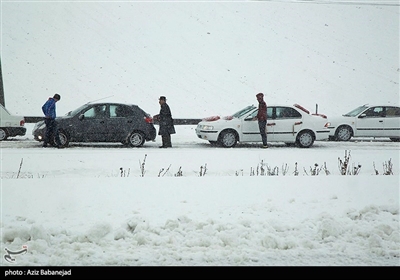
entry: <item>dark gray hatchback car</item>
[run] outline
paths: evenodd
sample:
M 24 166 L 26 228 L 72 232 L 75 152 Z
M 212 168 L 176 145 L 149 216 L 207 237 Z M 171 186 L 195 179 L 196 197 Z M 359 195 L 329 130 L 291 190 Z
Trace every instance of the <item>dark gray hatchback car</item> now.
M 68 113 L 64 116 L 56 118 L 62 147 L 67 147 L 70 142 L 120 142 L 125 145 L 133 147 L 141 147 L 147 141 L 154 141 L 156 137 L 156 130 L 151 115 L 147 113 L 138 106 L 132 104 L 110 103 L 88 103 Z M 44 140 L 46 128 L 44 121 L 39 121 L 35 126 L 32 132 L 35 140 L 40 141 Z M 55 145 L 54 136 L 51 136 L 50 144 Z

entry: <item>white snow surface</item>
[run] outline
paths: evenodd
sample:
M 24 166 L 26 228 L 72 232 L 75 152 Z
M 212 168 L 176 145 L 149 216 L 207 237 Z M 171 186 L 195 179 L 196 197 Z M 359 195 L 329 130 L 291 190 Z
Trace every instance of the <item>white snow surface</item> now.
M 67 149 L 42 149 L 31 135 L 33 124 L 27 124 L 28 135 L 1 142 L 1 252 L 27 249 L 26 253 L 13 256 L 16 262 L 10 263 L 2 256 L 1 266 L 261 266 L 400 266 L 399 186 L 400 144 L 387 140 L 364 139 L 344 143 L 321 141 L 309 149 L 287 147 L 282 143 L 272 143 L 267 150 L 260 149 L 258 144 L 239 145 L 232 149 L 215 148 L 196 137 L 193 125 L 178 125 L 172 139 L 173 149 L 158 149 L 160 138 L 139 148 L 125 148 L 118 144 L 73 144 Z M 56 107 L 59 116 L 89 101 L 100 99 L 137 104 L 152 115 L 159 112 L 158 96 L 165 95 L 175 118 L 201 118 L 214 115 L 229 115 L 250 104 L 256 104 L 256 93 L 265 92 L 267 103 L 300 104 L 312 111 L 318 106 L 318 112 L 331 116 L 343 114 L 364 103 L 399 104 L 399 1 L 285 1 L 1 1 L 1 60 L 6 106 L 12 113 L 25 116 L 41 116 L 41 105 L 56 92 L 62 96 Z M 340 175 L 339 165 L 347 152 L 351 152 L 349 164 L 353 167 L 361 166 L 359 175 Z M 393 175 L 382 175 L 389 162 L 393 167 Z M 278 175 L 261 174 L 261 167 L 267 172 L 279 171 Z M 318 175 L 311 175 L 313 169 L 323 167 Z
M 110 145 L 96 144 L 73 144 L 67 149 L 44 149 L 30 137 L 2 143 L 1 192 L 2 201 L 1 247 L 17 252 L 27 245 L 27 253 L 15 256 L 15 264 L 2 260 L 3 266 L 254 266 L 400 266 L 399 189 L 399 143 L 387 141 L 362 141 L 343 143 L 319 141 L 310 149 L 287 147 L 282 143 L 271 143 L 268 150 L 260 149 L 258 144 L 245 144 L 232 149 L 216 148 L 195 137 L 194 126 L 180 125 L 172 139 L 173 149 L 159 149 L 160 141 L 146 143 L 143 148 L 124 148 L 119 144 Z M 344 161 L 346 151 L 350 156 L 349 166 L 362 165 L 358 175 L 340 175 L 339 160 Z M 394 175 L 383 175 L 384 166 L 391 159 Z M 316 163 L 320 169 L 324 165 L 329 175 L 322 168 L 318 175 L 311 175 Z M 278 175 L 271 175 L 268 170 L 279 169 Z M 294 175 L 297 162 L 298 176 Z

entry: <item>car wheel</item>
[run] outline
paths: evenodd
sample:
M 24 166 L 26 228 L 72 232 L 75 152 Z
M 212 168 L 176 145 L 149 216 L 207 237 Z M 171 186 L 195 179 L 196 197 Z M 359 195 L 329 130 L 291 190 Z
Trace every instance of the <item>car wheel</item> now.
M 314 138 L 315 140 L 313 133 L 310 131 L 303 131 L 299 133 L 297 137 L 296 142 L 301 148 L 307 148 L 311 147 L 314 142 Z
M 400 138 L 390 138 L 391 141 L 396 142 L 400 142 Z
M 59 131 L 59 136 L 61 147 L 67 147 L 69 144 L 69 139 L 67 134 L 62 130 Z M 56 142 L 54 137 L 53 140 L 54 145 L 56 145 Z
M 140 147 L 144 144 L 145 140 L 145 137 L 143 133 L 138 131 L 133 131 L 129 136 L 127 140 L 127 144 L 132 147 Z
M 5 140 L 7 139 L 8 135 L 6 130 L 2 128 L 0 128 L 0 141 Z
M 237 144 L 237 136 L 235 131 L 231 130 L 229 130 L 221 132 L 219 139 L 219 143 L 224 147 L 228 148 L 233 147 Z
M 352 130 L 349 126 L 340 126 L 336 131 L 335 135 L 337 140 L 340 141 L 349 141 L 353 135 Z

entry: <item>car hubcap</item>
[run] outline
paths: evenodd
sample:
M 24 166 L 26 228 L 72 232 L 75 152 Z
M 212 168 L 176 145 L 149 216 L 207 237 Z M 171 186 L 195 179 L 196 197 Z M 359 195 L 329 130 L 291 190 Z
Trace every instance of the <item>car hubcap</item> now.
M 347 141 L 350 137 L 350 133 L 348 129 L 344 128 L 343 128 L 339 130 L 338 134 L 338 138 L 341 140 Z
M 301 145 L 307 147 L 311 145 L 312 141 L 312 137 L 309 133 L 305 133 L 301 135 L 300 140 Z
M 229 147 L 233 146 L 236 141 L 235 136 L 231 133 L 226 134 L 223 138 L 223 142 L 225 146 Z
M 65 145 L 67 141 L 66 135 L 65 135 L 62 133 L 59 134 L 60 143 L 61 145 Z
M 130 138 L 130 143 L 135 146 L 141 145 L 140 144 L 142 140 L 141 136 L 138 134 L 133 134 Z

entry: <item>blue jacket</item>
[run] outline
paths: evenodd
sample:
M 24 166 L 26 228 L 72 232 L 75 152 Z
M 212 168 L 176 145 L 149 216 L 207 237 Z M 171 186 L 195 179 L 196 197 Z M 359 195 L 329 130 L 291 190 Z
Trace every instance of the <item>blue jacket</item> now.
M 50 97 L 45 103 L 42 107 L 42 110 L 46 118 L 53 119 L 57 118 L 56 117 L 56 101 L 55 99 Z

